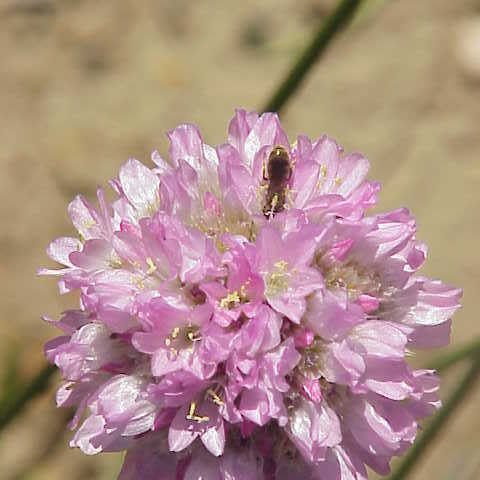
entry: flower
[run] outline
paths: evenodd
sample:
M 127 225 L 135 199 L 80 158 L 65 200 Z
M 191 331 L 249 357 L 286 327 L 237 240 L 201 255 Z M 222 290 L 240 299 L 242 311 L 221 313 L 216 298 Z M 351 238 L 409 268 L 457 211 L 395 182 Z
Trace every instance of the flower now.
M 118 197 L 109 204 L 99 188 L 97 208 L 78 195 L 69 206 L 69 213 L 80 238 L 59 238 L 51 243 L 46 253 L 64 267 L 59 270 L 41 269 L 40 274 L 58 275 L 60 292 L 80 291 L 80 309 L 66 311 L 59 321 L 51 321 L 64 333 L 46 345 L 46 358 L 60 368 L 65 381 L 58 391 L 57 405 L 78 408 L 70 426 L 77 429 L 70 444 L 88 454 L 127 450 L 119 480 L 219 480 L 286 480 L 301 474 L 306 479 L 366 479 L 366 466 L 387 475 L 392 456 L 401 455 L 415 440 L 419 420 L 438 409 L 438 378 L 433 370 L 414 370 L 405 360 L 412 350 L 446 345 L 449 341 L 451 317 L 459 306 L 460 290 L 416 274 L 426 259 L 426 246 L 416 239 L 416 222 L 406 209 L 368 216 L 365 211 L 376 204 L 380 184 L 366 180 L 369 163 L 361 154 L 345 154 L 336 142 L 325 136 L 313 142 L 302 135 L 291 145 L 275 114 L 237 111 L 229 126 L 227 142 L 214 148 L 204 143 L 197 126 L 185 124 L 170 132 L 169 161 L 153 152 L 153 170 L 131 158 L 111 183 Z

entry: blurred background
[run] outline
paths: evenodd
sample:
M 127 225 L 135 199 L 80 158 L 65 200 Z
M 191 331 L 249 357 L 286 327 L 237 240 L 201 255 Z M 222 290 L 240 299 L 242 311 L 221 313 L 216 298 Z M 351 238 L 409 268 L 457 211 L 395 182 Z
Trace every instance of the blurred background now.
M 324 17 L 335 4 L 335 0 L 202 0 L 0 0 L 0 380 L 10 371 L 10 381 L 23 384 L 44 366 L 42 345 L 57 332 L 40 320 L 41 313 L 55 317 L 78 300 L 73 296 L 59 297 L 55 281 L 34 276 L 38 266 L 50 265 L 44 251 L 51 239 L 74 232 L 66 213 L 67 203 L 79 192 L 93 199 L 97 184 L 105 185 L 130 155 L 148 164 L 151 150 L 167 151 L 165 131 L 184 121 L 198 123 L 208 144 L 223 143 L 234 107 L 260 110 Z M 382 211 L 408 205 L 419 222 L 419 237 L 428 243 L 430 255 L 424 273 L 464 288 L 463 310 L 455 317 L 452 344 L 459 346 L 480 334 L 480 255 L 478 251 L 480 228 L 480 3 L 474 0 L 402 0 L 366 0 L 350 28 L 335 41 L 282 113 L 282 122 L 292 141 L 300 132 L 316 137 L 326 132 L 350 150 L 362 151 L 372 162 L 370 177 L 384 184 L 380 200 Z M 71 434 L 64 426 L 66 413 L 54 409 L 54 387 L 60 380 L 56 377 L 49 392 L 31 403 L 22 417 L 13 422 L 0 436 L 0 479 L 114 479 L 119 469 L 121 457 L 112 453 L 89 458 L 67 446 Z M 474 480 L 480 478 L 480 417 L 478 413 L 480 389 L 476 387 L 410 478 Z M 446 376 L 441 396 L 445 397 L 462 371 L 461 365 Z M 429 359 L 423 356 L 412 360 L 421 366 Z

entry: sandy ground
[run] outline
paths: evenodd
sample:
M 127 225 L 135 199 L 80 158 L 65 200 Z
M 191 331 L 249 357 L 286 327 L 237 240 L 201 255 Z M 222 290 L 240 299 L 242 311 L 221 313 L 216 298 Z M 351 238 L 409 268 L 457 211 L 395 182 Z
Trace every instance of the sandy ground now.
M 42 313 L 54 316 L 75 301 L 75 297 L 58 297 L 54 281 L 35 278 L 36 267 L 48 264 L 44 251 L 50 239 L 72 232 L 65 207 L 78 191 L 92 198 L 97 184 L 104 184 L 130 155 L 147 162 L 152 148 L 166 149 L 165 131 L 186 120 L 199 124 L 208 143 L 220 143 L 234 107 L 260 108 L 332 2 L 325 0 L 208 1 L 60 0 L 0 0 L 0 220 L 0 374 L 11 355 L 21 358 L 21 379 L 33 374 L 43 364 L 42 343 L 55 333 L 39 320 Z M 464 22 L 480 14 L 475 0 L 434 0 L 394 2 L 371 0 L 348 32 L 330 50 L 283 113 L 282 120 L 292 140 L 299 132 L 315 136 L 327 131 L 349 150 L 361 151 L 372 160 L 371 178 L 382 181 L 381 207 L 386 210 L 407 204 L 418 218 L 419 236 L 429 244 L 430 254 L 425 273 L 464 288 L 464 308 L 455 319 L 453 345 L 459 345 L 480 334 L 479 309 L 480 256 L 477 249 L 480 230 L 480 82 L 462 66 L 457 51 Z M 120 460 L 116 454 L 90 458 L 68 448 L 69 433 L 61 426 L 62 416 L 53 409 L 53 390 L 30 406 L 25 417 L 14 423 L 0 439 L 0 479 L 114 479 Z M 412 478 L 480 479 L 478 405 L 480 394 L 478 387 L 460 413 L 452 420 Z M 444 396 L 460 374 L 457 370 L 445 380 Z

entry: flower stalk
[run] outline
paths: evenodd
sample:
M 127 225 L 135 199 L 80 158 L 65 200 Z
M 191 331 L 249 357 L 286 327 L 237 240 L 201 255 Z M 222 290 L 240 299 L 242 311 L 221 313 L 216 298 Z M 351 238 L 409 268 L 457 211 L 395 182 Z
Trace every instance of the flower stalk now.
M 304 79 L 315 63 L 323 54 L 336 36 L 349 24 L 363 0 L 341 0 L 334 10 L 321 25 L 307 46 L 265 106 L 263 111 L 279 112 L 283 109 L 290 98 L 298 89 Z

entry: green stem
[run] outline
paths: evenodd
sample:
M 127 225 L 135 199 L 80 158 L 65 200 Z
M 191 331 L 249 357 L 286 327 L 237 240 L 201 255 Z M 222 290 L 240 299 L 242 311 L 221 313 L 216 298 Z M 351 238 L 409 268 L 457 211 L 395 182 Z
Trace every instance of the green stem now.
M 44 392 L 47 388 L 51 378 L 57 369 L 55 366 L 49 364 L 44 367 L 25 388 L 13 396 L 6 394 L 2 399 L 0 405 L 0 431 L 6 427 L 15 417 L 21 413 L 29 401 Z
M 447 370 L 452 366 L 458 362 L 463 360 L 471 356 L 480 355 L 480 338 L 468 344 L 458 348 L 439 357 L 433 360 L 426 368 L 435 370 L 439 372 L 443 372 Z
M 271 98 L 267 103 L 263 111 L 279 112 L 285 105 L 288 100 L 295 92 L 304 78 L 315 62 L 324 52 L 337 33 L 339 33 L 349 22 L 352 18 L 362 0 L 342 0 L 321 26 L 314 36 L 311 42 L 306 48 Z
M 431 421 L 406 455 L 398 467 L 387 480 L 403 480 L 416 465 L 427 448 L 431 445 L 433 440 L 439 433 L 459 405 L 473 387 L 480 374 L 480 354 L 477 354 L 469 370 L 438 412 Z

